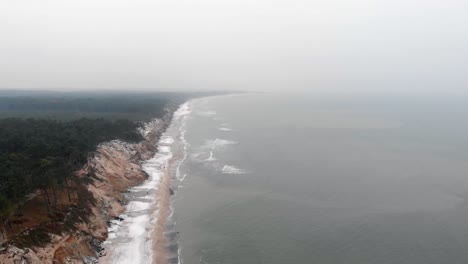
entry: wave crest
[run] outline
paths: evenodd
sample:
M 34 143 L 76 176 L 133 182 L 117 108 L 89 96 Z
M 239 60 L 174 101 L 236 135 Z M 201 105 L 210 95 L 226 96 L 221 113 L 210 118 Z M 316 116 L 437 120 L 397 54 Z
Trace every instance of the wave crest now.
M 244 170 L 231 165 L 224 165 L 224 167 L 222 169 L 222 173 L 225 174 L 244 174 L 247 172 Z

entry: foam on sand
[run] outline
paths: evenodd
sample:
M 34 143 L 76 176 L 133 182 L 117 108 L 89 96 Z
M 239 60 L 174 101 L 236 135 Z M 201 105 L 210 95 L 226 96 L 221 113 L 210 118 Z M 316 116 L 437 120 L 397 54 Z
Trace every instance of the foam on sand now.
M 142 185 L 130 189 L 128 194 L 130 201 L 126 207 L 125 214 L 119 217 L 124 221 L 113 220 L 108 230 L 110 234 L 106 243 L 108 245 L 111 257 L 110 263 L 145 263 L 147 259 L 152 256 L 150 232 L 153 228 L 150 220 L 156 216 L 152 212 L 157 206 L 157 202 L 154 198 L 155 192 L 158 191 L 163 173 L 162 169 L 172 157 L 169 146 L 166 152 L 158 152 L 154 157 L 143 164 L 143 170 L 148 173 L 149 177 Z

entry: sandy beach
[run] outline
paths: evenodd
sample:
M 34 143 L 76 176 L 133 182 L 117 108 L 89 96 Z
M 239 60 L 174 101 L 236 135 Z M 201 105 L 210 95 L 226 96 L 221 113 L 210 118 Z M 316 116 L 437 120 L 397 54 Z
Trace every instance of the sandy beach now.
M 165 232 L 167 231 L 166 226 L 171 213 L 171 186 L 172 176 L 170 170 L 175 163 L 180 160 L 180 157 L 177 155 L 170 159 L 164 171 L 164 174 L 161 180 L 160 187 L 157 193 L 157 197 L 156 198 L 158 202 L 157 209 L 157 223 L 151 235 L 153 243 L 152 242 L 153 255 L 152 264 L 167 264 L 169 259 L 168 244 L 171 241 L 168 241 Z
M 172 122 L 178 123 L 163 134 L 157 144 L 156 154 L 144 162 L 141 169 L 147 173 L 149 177 L 143 184 L 128 190 L 130 199 L 125 212 L 120 219 L 112 220 L 112 224 L 109 228 L 111 234 L 106 244 L 106 251 L 100 259 L 98 263 L 145 263 L 162 264 L 171 262 L 175 256 L 169 246 L 173 242 L 168 233 L 172 214 L 171 197 L 174 193 L 174 188 L 171 187 L 175 178 L 174 171 L 185 155 L 184 150 L 174 144 L 175 138 L 181 136 L 181 145 L 184 141 L 180 125 L 184 116 L 188 113 L 186 105 L 182 105 L 175 113 Z
M 164 172 L 164 176 L 161 180 L 161 184 L 158 192 L 157 193 L 158 208 L 157 209 L 157 223 L 151 235 L 153 240 L 152 248 L 153 250 L 153 264 L 163 264 L 167 263 L 168 256 L 167 251 L 167 240 L 164 234 L 166 228 L 165 227 L 168 218 L 170 214 L 170 179 L 170 173 L 167 167 Z

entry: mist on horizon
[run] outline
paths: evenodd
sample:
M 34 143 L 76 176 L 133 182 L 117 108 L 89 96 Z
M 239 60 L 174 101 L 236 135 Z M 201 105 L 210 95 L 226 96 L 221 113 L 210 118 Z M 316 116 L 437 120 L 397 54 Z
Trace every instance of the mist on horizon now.
M 393 93 L 429 94 L 436 93 L 467 94 L 468 18 L 465 11 L 468 6 L 467 1 L 425 1 L 419 0 L 403 1 L 363 0 L 351 1 L 337 0 L 325 1 L 285 0 L 265 1 L 203 0 L 199 1 L 175 0 L 148 1 L 144 0 L 58 1 L 5 0 L 0 3 L 0 58 L 0 89 L 87 90 L 163 90 L 167 91 L 196 90 L 237 90 L 279 92 L 305 92 L 323 94 Z

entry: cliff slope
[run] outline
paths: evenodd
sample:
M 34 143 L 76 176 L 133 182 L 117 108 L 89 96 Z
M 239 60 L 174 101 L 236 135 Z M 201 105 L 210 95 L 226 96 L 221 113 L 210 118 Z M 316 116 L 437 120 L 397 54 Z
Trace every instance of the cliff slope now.
M 141 166 L 141 161 L 151 158 L 157 150 L 156 143 L 161 134 L 170 123 L 171 116 L 168 112 L 163 118 L 146 123 L 140 131 L 144 137 L 143 141 L 136 144 L 132 144 L 120 141 L 113 141 L 100 144 L 95 153 L 89 157 L 88 162 L 81 170 L 76 173 L 76 177 L 81 183 L 85 183 L 82 191 L 68 194 L 68 199 L 64 199 L 65 212 L 64 221 L 59 223 L 40 222 L 32 216 L 28 219 L 28 215 L 24 215 L 26 226 L 22 232 L 30 235 L 37 231 L 39 224 L 55 225 L 64 232 L 49 233 L 50 240 L 42 246 L 35 246 L 20 249 L 5 242 L 0 247 L 0 263 L 5 264 L 24 263 L 33 264 L 66 263 L 95 263 L 102 250 L 99 244 L 107 238 L 108 221 L 115 219 L 124 211 L 125 199 L 123 194 L 127 189 L 144 181 L 147 177 Z M 16 235 L 3 231 L 1 237 L 7 241 Z M 28 202 L 33 203 L 42 195 L 39 193 Z M 65 228 L 68 224 L 72 227 Z

